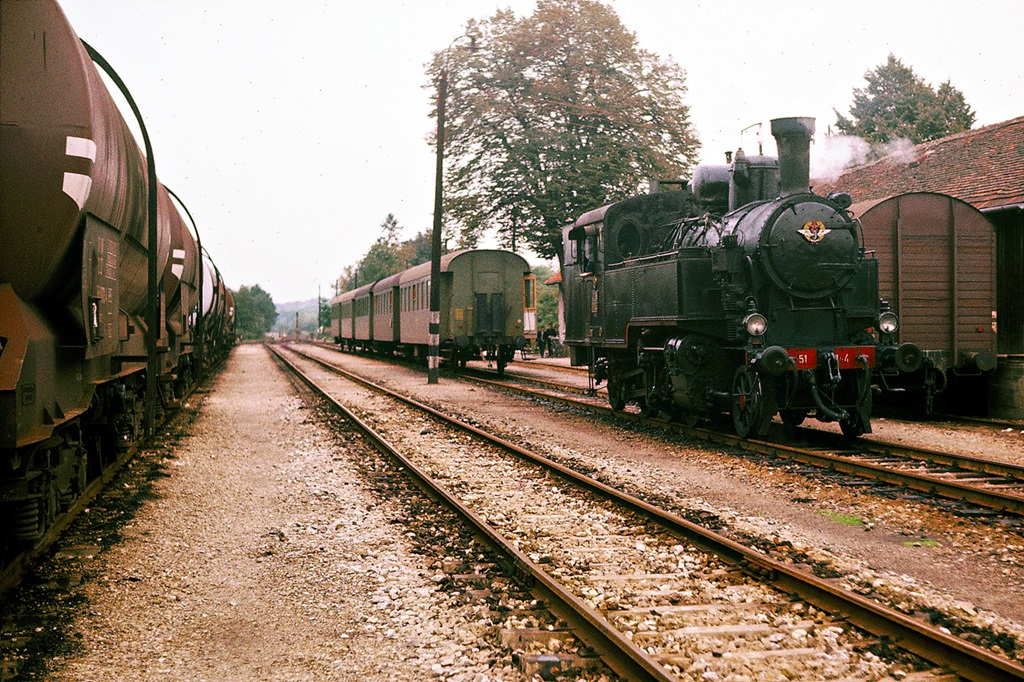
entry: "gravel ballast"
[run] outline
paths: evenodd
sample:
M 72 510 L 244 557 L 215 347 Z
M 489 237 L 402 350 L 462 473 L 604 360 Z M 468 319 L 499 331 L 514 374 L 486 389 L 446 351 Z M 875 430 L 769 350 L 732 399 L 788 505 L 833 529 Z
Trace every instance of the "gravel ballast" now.
M 523 680 L 517 670 L 497 662 L 483 638 L 491 623 L 467 606 L 452 606 L 438 585 L 444 573 L 431 567 L 432 559 L 416 552 L 401 521 L 406 512 L 369 490 L 352 458 L 368 456 L 358 439 L 339 440 L 315 418 L 261 346 L 244 345 L 236 348 L 188 436 L 168 459 L 166 474 L 154 483 L 155 498 L 141 508 L 120 542 L 94 556 L 83 557 L 85 605 L 72 626 L 80 646 L 51 662 L 48 680 L 208 680 L 212 682 L 264 680 Z

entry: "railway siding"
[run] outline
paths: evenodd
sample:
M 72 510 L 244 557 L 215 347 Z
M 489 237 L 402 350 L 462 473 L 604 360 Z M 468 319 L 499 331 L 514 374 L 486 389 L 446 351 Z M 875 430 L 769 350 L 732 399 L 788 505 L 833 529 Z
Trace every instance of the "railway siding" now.
M 0 651 L 8 675 L 33 672 L 45 680 L 203 679 L 245 682 L 258 679 L 375 680 L 419 681 L 439 675 L 471 679 L 486 669 L 507 680 L 522 679 L 519 669 L 484 639 L 490 628 L 489 614 L 470 598 L 476 586 L 464 576 L 484 567 L 470 538 L 448 536 L 445 523 L 412 506 L 389 484 L 394 472 L 367 462 L 376 460 L 352 434 L 323 428 L 260 346 L 239 346 L 190 431 L 177 448 L 158 451 L 145 503 L 131 519 L 78 528 L 60 542 L 57 558 L 36 570 L 48 587 L 33 588 L 20 608 L 30 614 L 12 647 Z M 118 509 L 111 497 L 102 497 L 86 517 Z M 529 609 L 514 590 L 497 596 L 515 608 Z M 421 525 L 394 525 L 394 518 L 423 518 Z M 547 627 L 545 618 L 532 618 L 534 627 Z M 424 560 L 428 548 L 442 556 Z M 13 610 L 4 607 L 6 625 Z
M 693 598 L 696 590 L 684 582 L 694 576 L 654 562 L 641 551 L 659 542 L 643 536 L 630 547 L 618 548 L 609 573 L 591 572 L 589 565 L 582 572 L 576 559 L 561 563 L 553 551 L 564 546 L 571 554 L 572 540 L 564 535 L 587 527 L 590 509 L 577 516 L 576 507 L 601 503 L 571 490 L 567 498 L 563 489 L 546 482 L 547 475 L 525 470 L 521 464 L 480 452 L 492 449 L 488 446 L 469 448 L 464 436 L 438 433 L 432 428 L 421 428 L 406 407 L 388 406 L 389 399 L 377 397 L 362 402 L 360 410 L 370 403 L 379 407 L 368 410 L 375 429 L 383 429 L 393 444 L 406 439 L 416 467 L 431 471 L 468 502 L 474 513 L 516 539 L 515 546 L 526 551 L 535 562 L 550 564 L 549 573 L 563 583 L 573 584 L 576 578 L 604 586 L 605 582 L 641 585 L 625 592 L 645 596 L 686 594 Z M 763 632 L 767 640 L 754 642 L 753 651 L 762 651 L 753 657 L 744 655 L 749 647 L 722 663 L 721 641 L 715 640 L 718 649 L 709 653 L 707 661 L 698 656 L 699 648 L 678 647 L 676 654 L 671 647 L 679 636 L 693 634 L 705 648 L 709 637 L 725 636 L 729 628 L 719 631 L 715 627 L 685 626 L 677 628 L 660 628 L 659 639 L 642 650 L 671 669 L 678 658 L 705 666 L 701 672 L 719 674 L 722 665 L 748 666 L 760 656 L 771 660 L 772 645 L 758 650 L 758 644 L 777 644 L 786 638 L 776 631 Z M 836 662 L 823 653 L 835 646 L 818 644 L 818 653 L 795 665 L 806 665 L 797 676 L 874 675 L 879 671 L 870 671 L 871 651 L 864 655 L 865 646 L 849 644 L 838 647 L 847 653 L 838 657 L 852 669 L 823 671 L 820 667 Z M 826 621 L 772 618 L 773 622 L 789 629 L 792 636 L 805 639 L 809 633 L 849 633 L 848 628 Z M 625 518 L 611 534 L 620 536 L 628 527 L 631 536 L 646 532 L 642 518 Z M 527 525 L 521 522 L 519 512 L 531 513 L 533 518 L 556 517 L 552 524 Z M 698 581 L 715 577 L 729 578 L 736 570 L 714 569 L 697 577 Z M 735 574 L 728 588 L 757 586 L 759 582 Z M 737 632 L 756 633 L 763 623 L 738 623 Z M 750 667 L 726 668 L 725 673 L 751 674 Z M 338 380 L 317 378 L 329 387 Z M 641 601 L 626 607 L 652 606 Z M 660 531 L 676 545 L 680 540 Z M 691 671 L 676 670 L 675 674 L 689 676 Z M 638 634 L 628 630 L 625 635 L 632 640 Z M 322 369 L 313 369 L 314 376 L 322 377 Z M 428 442 L 419 443 L 413 432 Z M 671 602 L 657 605 L 672 606 L 679 602 Z
M 809 467 L 708 449 L 685 438 L 667 438 L 635 423 L 597 419 L 582 412 L 449 379 L 428 389 L 414 370 L 393 367 L 376 359 L 346 356 L 324 350 L 324 356 L 464 416 L 463 420 L 482 423 L 512 439 L 530 443 L 563 464 L 668 507 L 680 515 L 763 551 L 782 561 L 805 565 L 805 569 L 923 620 L 946 626 L 972 643 L 992 642 L 994 649 L 1012 654 L 1024 630 L 1019 623 L 996 614 L 1019 615 L 1021 587 L 1019 553 L 1022 543 L 1017 531 L 998 522 L 981 524 L 971 517 L 957 517 L 922 504 L 911 495 L 893 498 L 870 495 L 829 475 L 807 475 Z M 900 430 L 900 437 L 935 441 L 936 428 L 917 426 L 918 432 Z M 980 435 L 972 435 L 969 451 L 983 444 Z

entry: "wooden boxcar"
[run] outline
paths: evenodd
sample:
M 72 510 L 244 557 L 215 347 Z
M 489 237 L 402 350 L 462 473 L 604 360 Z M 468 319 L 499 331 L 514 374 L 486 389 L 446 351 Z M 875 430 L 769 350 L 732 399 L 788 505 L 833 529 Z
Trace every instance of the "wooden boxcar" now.
M 996 366 L 996 237 L 994 227 L 980 211 L 953 197 L 939 193 L 917 192 L 856 204 L 850 208 L 863 227 L 865 247 L 875 252 L 879 267 L 879 294 L 900 318 L 899 341 L 916 343 L 926 355 L 921 369 L 913 374 L 883 373 L 880 377 L 884 389 L 924 391 L 925 408 L 932 411 L 936 395 L 955 385 L 949 396 L 974 401 L 984 389 L 972 390 Z

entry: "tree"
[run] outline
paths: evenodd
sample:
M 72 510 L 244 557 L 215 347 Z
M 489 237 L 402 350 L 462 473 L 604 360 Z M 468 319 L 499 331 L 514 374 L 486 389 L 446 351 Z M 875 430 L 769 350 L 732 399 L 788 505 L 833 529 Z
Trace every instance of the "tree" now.
M 243 285 L 237 291 L 233 292 L 235 303 L 236 327 L 237 333 L 244 339 L 260 339 L 271 329 L 277 317 L 276 307 L 270 295 L 257 284 L 250 288 Z
M 403 242 L 399 248 L 398 253 L 398 260 L 403 269 L 429 261 L 431 257 L 431 230 L 424 230 L 411 239 Z
M 558 287 L 542 284 L 555 273 L 555 269 L 546 265 L 534 265 L 531 269 L 537 281 L 536 303 L 537 309 L 537 326 L 538 330 L 551 325 L 558 326 Z
M 561 228 L 587 210 L 636 194 L 645 179 L 685 177 L 696 162 L 699 145 L 685 103 L 685 74 L 678 65 L 639 48 L 635 35 L 624 28 L 614 10 L 596 0 L 540 0 L 533 15 L 519 19 L 510 11 L 498 11 L 490 20 L 469 23 L 483 48 L 474 52 L 452 48 L 436 53 L 427 73 L 436 81 L 446 62 L 450 82 L 446 121 L 445 213 L 460 234 L 460 245 L 472 245 L 487 230 L 497 230 L 503 245 L 519 239 L 545 258 L 561 254 Z
M 942 83 L 937 91 L 890 53 L 886 63 L 864 74 L 867 88 L 854 89 L 849 119 L 836 111 L 838 128 L 842 133 L 857 136 L 873 144 L 888 143 L 907 138 L 915 144 L 936 139 L 967 130 L 973 125 L 976 117 L 961 92 L 948 81 Z
M 331 325 L 331 310 L 329 300 L 321 296 L 318 301 L 318 325 L 319 329 L 329 333 Z
M 360 285 L 370 283 L 399 272 L 402 268 L 398 267 L 398 251 L 399 245 L 398 236 L 401 229 L 394 215 L 389 213 L 381 226 L 382 234 L 370 248 L 359 264 L 358 269 Z
M 402 228 L 393 214 L 389 214 L 381 225 L 382 234 L 366 253 L 356 264 L 346 266 L 338 280 L 334 283 L 337 293 L 351 290 L 373 282 L 429 260 L 431 256 L 431 230 L 424 230 L 409 240 L 399 241 Z

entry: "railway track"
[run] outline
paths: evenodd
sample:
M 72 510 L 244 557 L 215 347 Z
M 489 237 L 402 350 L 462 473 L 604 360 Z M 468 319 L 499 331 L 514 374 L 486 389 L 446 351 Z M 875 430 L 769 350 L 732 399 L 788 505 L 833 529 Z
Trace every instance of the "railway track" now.
M 522 392 L 541 399 L 550 400 L 607 415 L 614 415 L 762 455 L 769 458 L 783 458 L 833 472 L 856 476 L 907 491 L 913 491 L 969 505 L 953 511 L 966 515 L 978 515 L 977 507 L 1019 517 L 1024 515 L 1024 467 L 987 458 L 908 446 L 896 443 L 864 438 L 851 440 L 830 432 L 809 428 L 786 429 L 778 424 L 769 439 L 741 439 L 725 429 L 669 423 L 634 412 L 614 411 L 602 401 L 570 397 L 563 393 L 582 393 L 579 387 L 569 386 L 559 394 L 556 382 L 544 382 L 544 390 L 536 390 L 504 380 L 500 381 L 478 374 L 463 374 L 459 377 L 494 387 Z M 529 383 L 536 383 L 532 377 L 517 377 Z
M 371 437 L 405 445 L 379 445 L 476 528 L 520 575 L 537 588 L 551 609 L 618 674 L 627 679 L 669 680 L 744 674 L 760 668 L 787 669 L 793 678 L 846 679 L 884 675 L 895 670 L 906 679 L 1024 679 L 1024 667 L 821 579 L 794 565 L 782 563 L 467 424 L 450 419 L 431 408 L 401 396 L 385 395 L 384 389 L 325 362 L 290 350 L 282 352 L 311 385 L 330 384 L 338 373 L 373 390 L 373 413 L 358 422 Z

